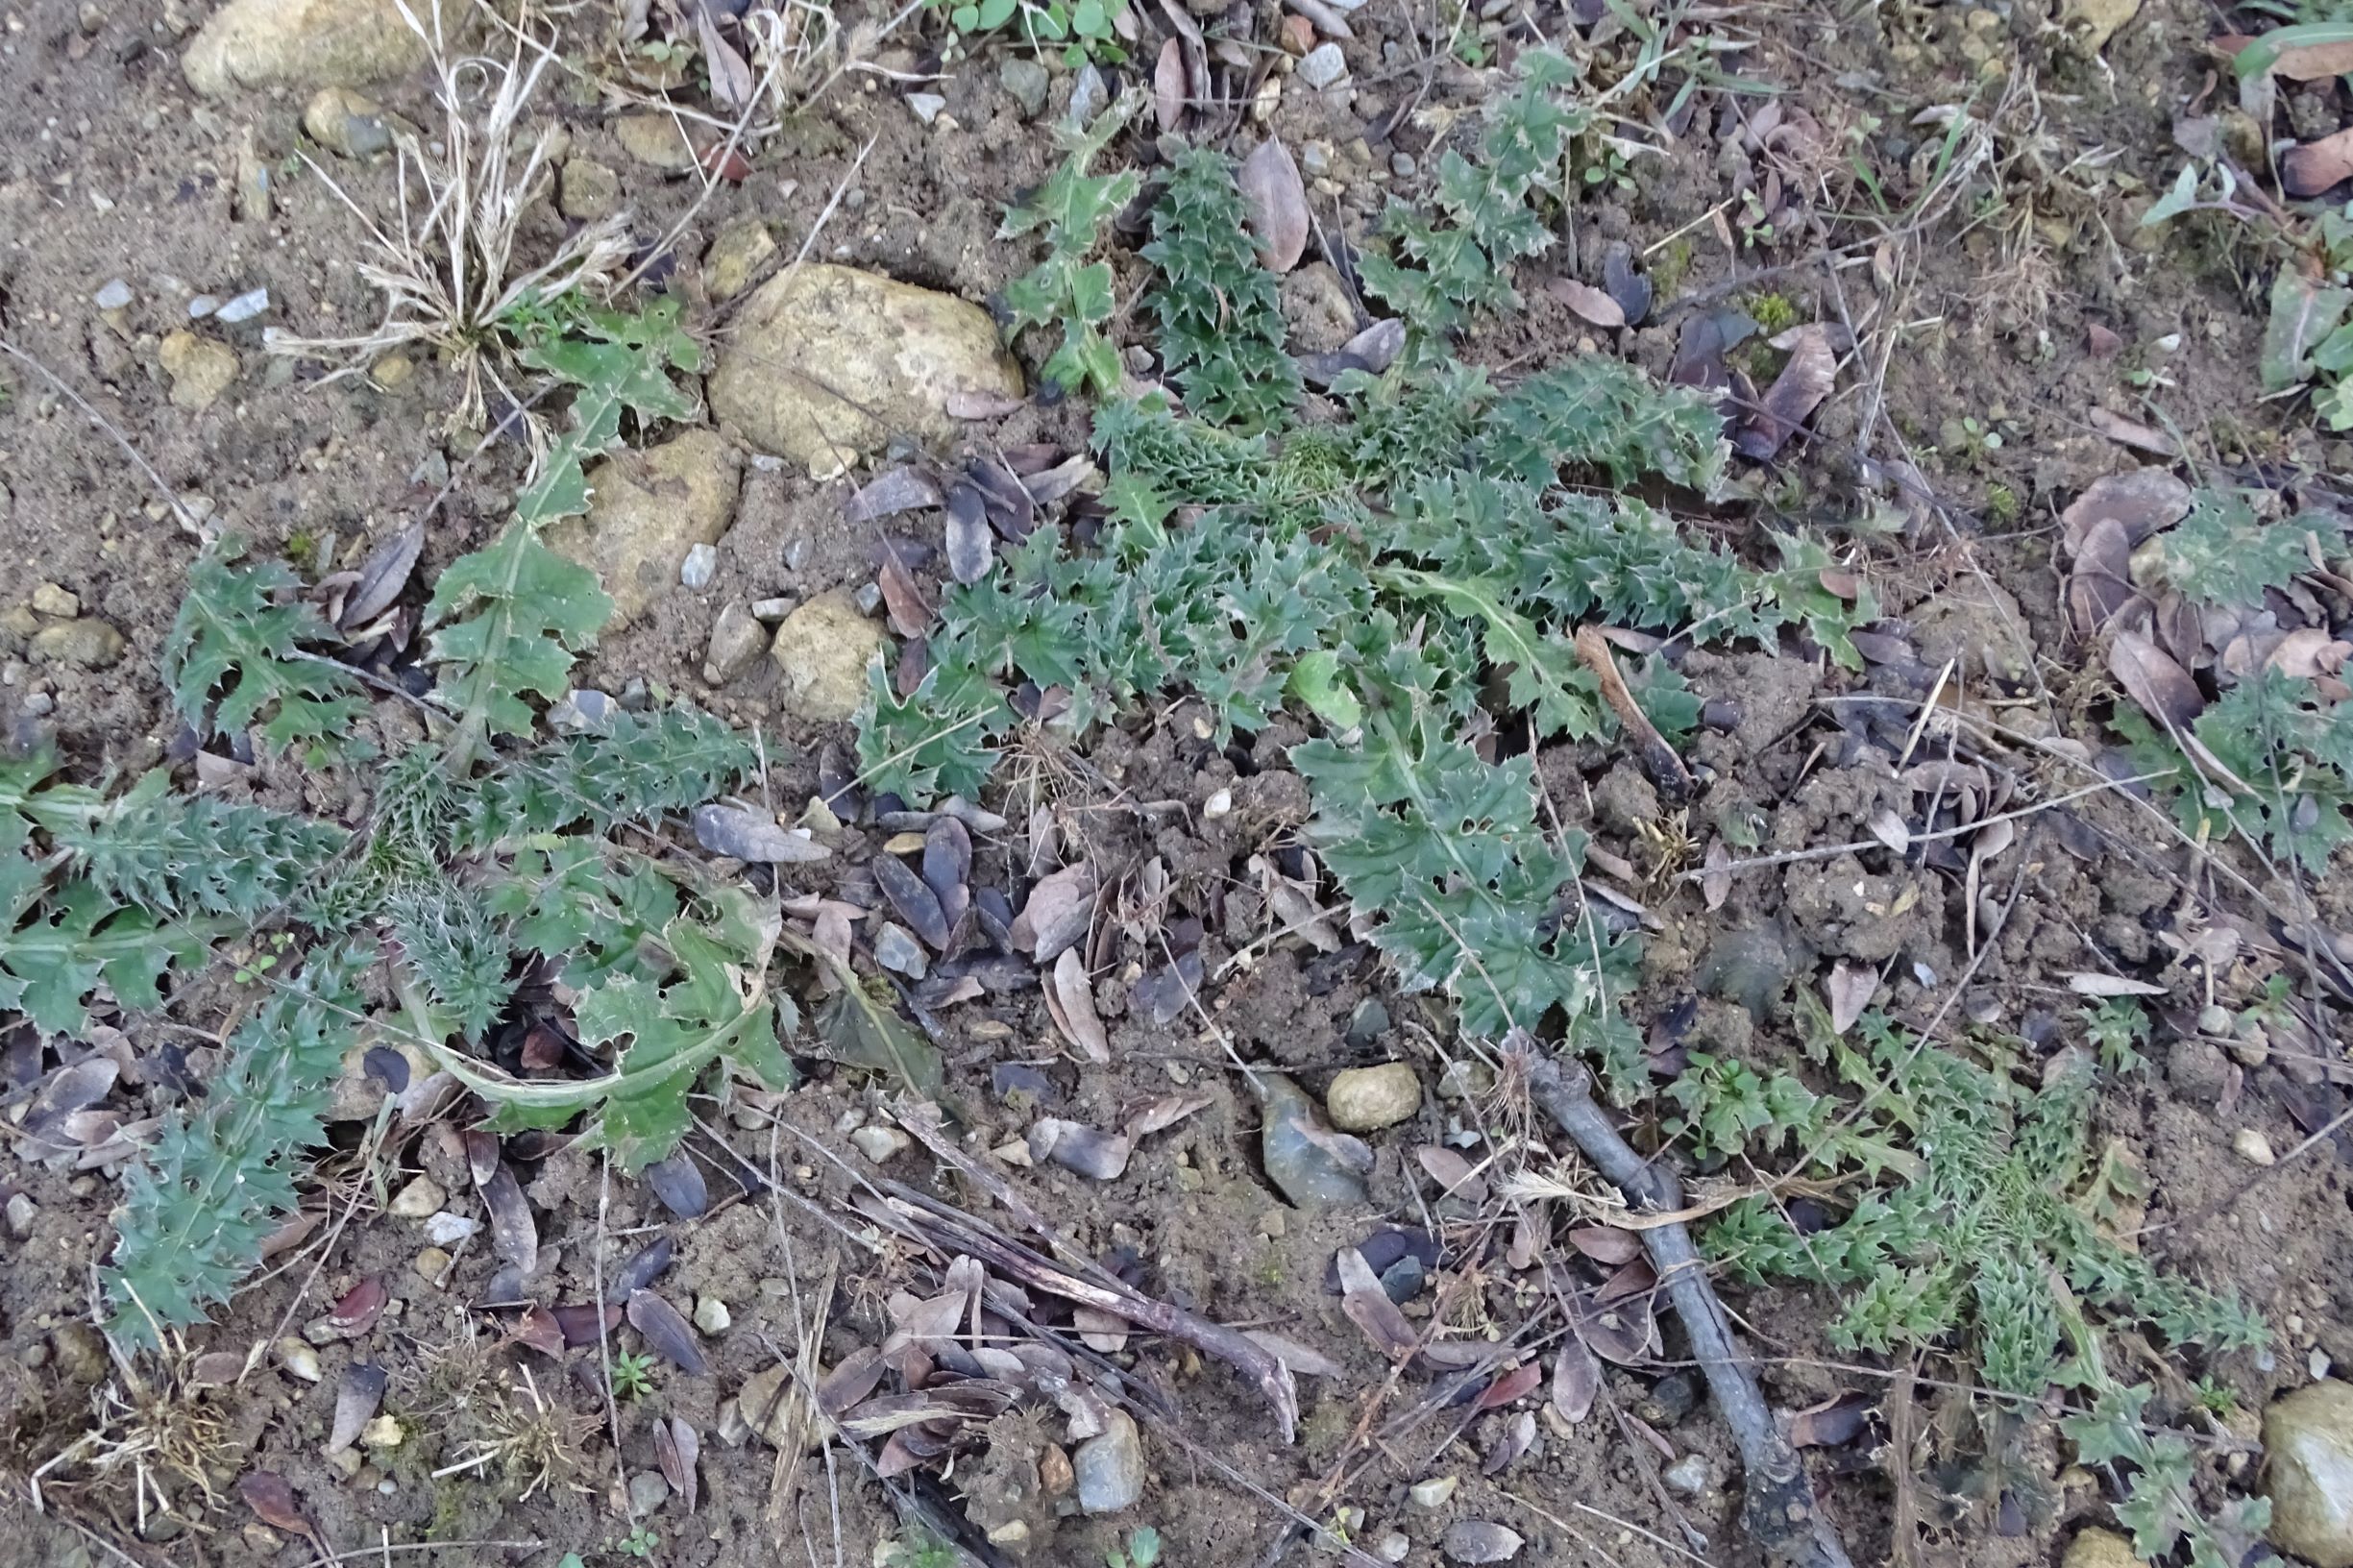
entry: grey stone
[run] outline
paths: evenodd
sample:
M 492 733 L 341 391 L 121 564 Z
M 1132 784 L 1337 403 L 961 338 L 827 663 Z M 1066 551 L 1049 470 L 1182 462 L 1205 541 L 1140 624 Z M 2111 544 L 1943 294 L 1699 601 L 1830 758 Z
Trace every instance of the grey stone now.
M 1327 41 L 1320 44 L 1300 60 L 1296 68 L 1297 75 L 1309 86 L 1319 90 L 1330 87 L 1346 77 L 1349 70 L 1338 43 Z
M 1488 1521 L 1463 1520 L 1450 1526 L 1441 1538 L 1441 1550 L 1449 1560 L 1462 1564 L 1489 1564 L 1508 1561 L 1517 1556 L 1524 1543 L 1523 1537 L 1507 1527 Z
M 769 634 L 752 608 L 738 599 L 723 605 L 715 621 L 702 672 L 704 679 L 712 685 L 723 685 L 752 668 L 767 649 Z
M 1050 85 L 1047 69 L 1035 59 L 1016 56 L 1004 60 L 999 72 L 1000 83 L 1027 118 L 1036 119 L 1043 111 Z
M 346 159 L 364 159 L 392 150 L 394 135 L 380 105 L 363 94 L 345 86 L 327 86 L 315 93 L 305 107 L 303 121 L 305 132 L 323 148 Z
M 911 1140 L 907 1135 L 893 1127 L 874 1124 L 859 1128 L 850 1134 L 850 1140 L 870 1162 L 878 1165 L 885 1164 L 909 1147 Z
M 43 627 L 31 638 L 30 650 L 36 661 L 61 663 L 88 669 L 108 668 L 120 660 L 126 645 L 122 633 L 104 620 L 86 617 Z
M 1265 1106 L 1262 1135 L 1262 1158 L 1269 1179 L 1292 1205 L 1307 1210 L 1365 1203 L 1367 1193 L 1360 1169 L 1369 1167 L 1369 1153 L 1359 1140 L 1324 1132 L 1315 1106 L 1294 1083 L 1280 1074 L 1262 1070 L 1249 1075 L 1249 1082 Z M 1336 1151 L 1352 1145 L 1365 1154 L 1362 1166 L 1353 1169 Z
M 639 1516 L 650 1515 L 659 1510 L 670 1494 L 669 1484 L 658 1470 L 639 1471 L 632 1476 L 628 1484 L 628 1493 L 632 1511 Z
M 907 95 L 905 101 L 910 110 L 922 124 L 929 125 L 934 124 L 945 107 L 945 97 L 936 93 L 919 91 Z
M 1424 1266 L 1416 1256 L 1408 1252 L 1378 1276 L 1383 1289 L 1391 1301 L 1401 1306 L 1420 1292 L 1427 1277 Z
M 602 735 L 611 733 L 617 705 L 609 695 L 598 689 L 574 689 L 566 693 L 549 711 L 550 724 L 560 733 L 570 735 Z
M 679 126 L 668 113 L 639 113 L 620 117 L 613 125 L 614 136 L 625 153 L 638 162 L 666 173 L 687 173 L 697 168 L 698 153 L 681 133 Z
M 267 287 L 257 287 L 239 294 L 222 304 L 215 312 L 214 319 L 223 324 L 235 325 L 254 319 L 266 312 L 271 305 Z
M 2332 1380 L 2316 1384 L 2276 1400 L 2265 1413 L 2262 1430 L 2266 1459 L 2265 1489 L 2273 1507 L 2267 1538 L 2274 1547 L 2317 1568 L 2353 1568 L 2353 1384 Z
M 698 844 L 706 851 L 748 862 L 772 864 L 805 864 L 830 859 L 831 850 L 811 839 L 779 826 L 772 819 L 748 809 L 708 803 L 696 809 L 692 819 Z
M 121 309 L 131 304 L 134 296 L 130 285 L 122 279 L 116 278 L 102 286 L 93 297 L 93 303 L 102 310 Z
M 875 929 L 871 940 L 876 962 L 886 968 L 915 980 L 921 980 L 927 972 L 928 962 L 923 949 L 912 934 L 895 922 L 882 920 Z
M 1101 72 L 1091 61 L 1081 67 L 1076 76 L 1065 114 L 1065 122 L 1076 129 L 1085 130 L 1108 100 L 1108 85 Z
M 558 208 L 564 216 L 585 222 L 604 218 L 620 207 L 622 192 L 619 177 L 609 166 L 591 159 L 576 157 L 563 165 L 558 184 Z
M 708 587 L 716 573 L 717 555 L 715 548 L 709 543 L 699 541 L 689 547 L 680 568 L 679 580 L 689 591 L 699 592 Z
M 1662 1470 L 1661 1482 L 1668 1489 L 1689 1496 L 1698 1496 L 1708 1489 L 1712 1480 L 1707 1463 L 1703 1457 L 1695 1453 L 1683 1456 Z
M 1071 1456 L 1078 1504 L 1089 1515 L 1116 1512 L 1135 1506 L 1141 1499 L 1145 1478 L 1145 1462 L 1140 1435 L 1132 1417 L 1124 1409 L 1111 1409 L 1104 1432 L 1079 1444 Z

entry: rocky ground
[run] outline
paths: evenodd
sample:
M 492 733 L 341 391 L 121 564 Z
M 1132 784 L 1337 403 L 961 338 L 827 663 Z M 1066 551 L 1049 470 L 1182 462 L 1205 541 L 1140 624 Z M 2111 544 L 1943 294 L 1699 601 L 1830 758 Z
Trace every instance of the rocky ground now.
M 1770 381 L 1778 361 L 1738 341 L 1818 328 L 1837 374 L 1801 436 L 1743 471 L 1743 499 L 1688 524 L 1748 549 L 1759 524 L 1834 527 L 1884 609 L 1853 671 L 1790 645 L 1691 652 L 1680 668 L 1707 706 L 1689 751 L 1709 793 L 1672 809 L 1640 769 L 1597 746 L 1561 746 L 1538 759 L 1558 820 L 1592 834 L 1592 882 L 1648 939 L 1631 1014 L 1660 1060 L 1696 1051 L 1790 1066 L 1797 1036 L 1777 1010 L 1868 973 L 1897 1017 L 1971 1021 L 2028 1041 L 2073 1026 L 2085 975 L 2126 977 L 2149 998 L 2154 1068 L 2103 1096 L 2096 1139 L 2144 1178 L 2133 1239 L 2174 1270 L 2243 1294 L 2270 1326 L 2269 1348 L 2172 1366 L 2142 1345 L 2175 1408 L 2197 1416 L 2200 1503 L 2268 1495 L 2270 1545 L 2318 1568 L 2353 1565 L 2353 1355 L 2342 991 L 2250 1013 L 2310 947 L 2276 913 L 2353 931 L 2342 862 L 2312 881 L 2198 844 L 2128 793 L 2102 735 L 2120 677 L 2082 633 L 2086 605 L 2224 475 L 2341 507 L 2341 443 L 2299 401 L 2258 401 L 2270 277 L 2281 255 L 2218 226 L 2142 228 L 2186 147 L 2268 131 L 2317 141 L 2346 118 L 2346 91 L 2324 71 L 2287 93 L 2275 129 L 2230 104 L 2215 16 L 2174 0 L 1855 9 L 1483 8 L 1458 17 L 1379 0 L 1136 11 L 1118 36 L 1134 63 L 1079 67 L 1000 38 L 949 53 L 941 12 L 599 3 L 526 19 L 552 53 L 520 52 L 505 23 L 443 0 L 437 25 L 519 73 L 538 71 L 516 145 L 545 157 L 523 191 L 516 249 L 535 257 L 606 225 L 639 296 L 666 294 L 705 350 L 698 417 L 633 432 L 590 473 L 594 507 L 549 542 L 597 571 L 617 605 L 553 720 L 686 698 L 759 735 L 770 832 L 805 826 L 834 860 L 786 894 L 856 920 L 869 956 L 923 1010 L 960 1131 L 902 1126 L 883 1087 L 809 1050 L 790 1093 L 752 1092 L 712 1112 L 683 1159 L 638 1182 L 531 1134 L 497 1145 L 527 1222 L 559 1259 L 544 1322 L 481 1311 L 497 1265 L 470 1116 L 399 1100 L 355 1071 L 291 1247 L 181 1355 L 117 1361 L 90 1324 L 128 1145 L 201 1079 L 235 988 L 175 995 L 167 1017 L 110 1014 L 89 1040 L 0 1024 L 7 1266 L 0 1274 L 0 1562 L 919 1562 L 926 1529 L 989 1561 L 1743 1563 L 1739 1470 L 1657 1284 L 1606 1213 L 1572 1233 L 1586 1250 L 1539 1258 L 1482 1167 L 1490 1081 L 1429 995 L 1400 995 L 1331 894 L 1301 874 L 1305 791 L 1281 722 L 1221 748 L 1181 705 L 1009 771 L 1003 795 L 944 816 L 802 810 L 846 798 L 851 725 L 870 667 L 919 639 L 955 547 L 951 486 L 985 458 L 1040 505 L 1097 484 L 1084 402 L 1040 390 L 1047 334 L 1004 339 L 991 307 L 1037 257 L 999 220 L 1062 157 L 1055 129 L 1198 59 L 1210 98 L 1181 122 L 1238 156 L 1276 142 L 1294 156 L 1297 262 L 1282 283 L 1292 350 L 1328 355 L 1372 327 L 1352 250 L 1393 198 L 1417 196 L 1499 61 L 1540 34 L 1613 79 L 1647 48 L 1681 50 L 1524 280 L 1527 309 L 1472 335 L 1463 354 L 1498 376 L 1573 350 Z M 18 744 L 53 739 L 76 779 L 119 780 L 162 764 L 192 786 L 357 817 L 368 779 L 311 773 L 234 742 L 203 752 L 171 712 L 155 653 L 177 613 L 198 535 L 233 529 L 310 582 L 422 531 L 394 637 L 415 636 L 422 587 L 505 517 L 529 467 L 519 405 L 535 388 L 419 344 L 301 355 L 271 335 L 363 338 L 381 313 L 366 270 L 399 238 L 406 135 L 446 156 L 431 50 L 390 0 L 30 0 L 0 33 L 0 709 Z M 2020 1452 L 1987 1438 L 1964 1369 L 1834 1348 L 1829 1291 L 1724 1285 L 1855 1562 L 2130 1562 L 2115 1469 L 2047 1435 Z M 1014 1229 L 1024 1204 L 1077 1255 L 1186 1314 L 1254 1335 L 1297 1376 L 1296 1442 L 1231 1360 L 1080 1306 L 1059 1361 L 1013 1364 L 960 1235 L 877 1217 L 874 1183 L 906 1187 Z M 2335 680 L 2351 595 L 2339 551 L 2261 627 L 2160 628 L 2209 682 L 2252 647 L 2258 664 L 2291 636 Z M 938 1365 L 982 1368 L 1012 1392 L 922 1450 L 885 1428 L 814 1440 L 815 1408 L 831 1418 Z M 925 932 L 899 858 L 961 837 L 968 863 L 948 885 L 1008 928 L 983 944 Z M 1153 373 L 1136 214 L 1115 223 L 1121 350 Z M 96 1467 L 78 1441 L 196 1409 L 198 1454 L 123 1452 Z M 1883 820 L 1965 828 L 2032 803 L 1997 845 L 1885 852 Z M 1517 1353 L 1405 1372 L 1366 1322 Z M 1582 1339 L 1544 1315 L 1559 1292 L 1598 1293 L 1617 1316 Z M 1112 164 L 1164 162 L 1159 103 L 1115 147 Z M 664 1302 L 667 1319 L 598 1311 L 620 1277 Z M 367 722 L 396 747 L 419 732 L 387 695 Z M 1370 1152 L 1368 1168 L 1334 1165 L 1318 1115 Z M 650 1357 L 644 1387 L 616 1393 L 613 1355 Z

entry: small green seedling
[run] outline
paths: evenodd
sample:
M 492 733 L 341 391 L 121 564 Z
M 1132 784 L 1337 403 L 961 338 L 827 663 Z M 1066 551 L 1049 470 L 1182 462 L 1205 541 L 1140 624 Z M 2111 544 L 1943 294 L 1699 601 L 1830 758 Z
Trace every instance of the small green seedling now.
M 1149 1525 L 1138 1527 L 1130 1532 L 1123 1548 L 1115 1548 L 1106 1556 L 1106 1568 L 1156 1568 L 1161 1556 L 1162 1539 L 1158 1531 Z
M 641 1400 L 652 1392 L 655 1361 L 651 1355 L 622 1352 L 612 1357 L 609 1366 L 611 1383 L 616 1395 L 633 1401 Z

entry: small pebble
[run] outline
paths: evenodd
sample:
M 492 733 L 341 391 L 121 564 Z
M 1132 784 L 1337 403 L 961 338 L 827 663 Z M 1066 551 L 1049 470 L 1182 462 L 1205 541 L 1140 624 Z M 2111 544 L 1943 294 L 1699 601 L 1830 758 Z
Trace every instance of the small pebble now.
M 874 1125 L 860 1128 L 850 1135 L 850 1140 L 870 1162 L 878 1165 L 886 1163 L 910 1145 L 909 1137 L 895 1128 Z
M 668 1482 L 658 1470 L 643 1470 L 632 1476 L 628 1484 L 628 1496 L 633 1512 L 640 1517 L 653 1513 L 660 1509 L 670 1494 Z
M 1330 87 L 1347 76 L 1348 70 L 1342 51 L 1337 43 L 1328 41 L 1319 45 L 1301 60 L 1297 67 L 1297 76 L 1310 86 L 1318 90 Z
M 429 1246 L 418 1253 L 412 1262 L 413 1271 L 428 1284 L 438 1286 L 445 1277 L 453 1261 L 449 1253 L 437 1246 Z
M 871 938 L 875 958 L 883 967 L 916 980 L 921 980 L 927 972 L 927 959 L 920 944 L 912 934 L 895 922 L 885 921 L 878 924 Z
M 882 602 L 882 593 L 878 583 L 870 581 L 859 587 L 852 596 L 853 602 L 861 615 L 871 617 L 876 613 Z
M 397 1418 L 389 1415 L 380 1415 L 370 1421 L 362 1431 L 359 1439 L 362 1446 L 373 1449 L 386 1450 L 399 1447 L 404 1439 L 403 1428 Z
M 754 601 L 751 606 L 751 612 L 756 619 L 764 623 L 780 622 L 792 612 L 798 600 L 789 596 L 778 596 Z
M 221 303 L 217 296 L 207 294 L 197 294 L 189 300 L 186 306 L 187 317 L 191 320 L 201 320 L 209 317 L 219 309 Z
M 1458 1477 L 1449 1475 L 1425 1480 L 1414 1483 L 1409 1489 L 1409 1496 L 1415 1506 L 1434 1509 L 1444 1506 L 1453 1496 L 1458 1485 Z
M 267 287 L 257 287 L 236 296 L 223 304 L 215 313 L 216 319 L 225 324 L 234 325 L 256 318 L 267 311 L 271 303 Z
M 447 1201 L 447 1194 L 440 1185 L 429 1176 L 421 1175 L 403 1187 L 390 1200 L 388 1211 L 394 1217 L 422 1219 L 441 1210 Z
M 1417 163 L 1413 157 L 1403 152 L 1391 155 L 1390 163 L 1391 172 L 1398 177 L 1409 177 L 1417 171 Z
M 123 308 L 130 305 L 134 297 L 130 285 L 123 279 L 117 278 L 110 281 L 98 290 L 93 297 L 93 303 L 102 310 L 114 310 Z
M 480 1228 L 478 1220 L 446 1211 L 432 1213 L 426 1221 L 423 1232 L 428 1240 L 438 1246 L 448 1247 L 472 1236 Z
M 926 126 L 934 123 L 945 106 L 945 99 L 942 95 L 926 92 L 916 92 L 908 95 L 905 101 L 918 119 Z
M 1036 60 L 1016 56 L 1006 60 L 999 69 L 1000 84 L 1018 106 L 1025 117 L 1035 119 L 1042 112 L 1050 86 L 1050 79 L 1046 68 Z
M 731 1313 L 725 1302 L 716 1295 L 704 1295 L 698 1298 L 692 1321 L 698 1330 L 707 1335 L 717 1335 L 724 1333 L 731 1325 Z
M 279 1340 L 276 1348 L 280 1364 L 288 1374 L 304 1382 L 315 1384 L 322 1380 L 323 1368 L 314 1349 L 300 1338 L 289 1337 Z
M 717 552 L 713 546 L 704 542 L 697 542 L 688 551 L 681 568 L 680 578 L 682 585 L 691 591 L 699 592 L 708 587 L 715 575 L 717 563 Z
M 1132 1417 L 1125 1410 L 1113 1409 L 1104 1431 L 1081 1443 L 1071 1456 L 1077 1500 L 1081 1510 L 1090 1514 L 1116 1512 L 1135 1506 L 1142 1497 L 1145 1476 L 1145 1460 L 1140 1433 Z
M 1421 1105 L 1422 1090 L 1413 1066 L 1406 1063 L 1388 1063 L 1377 1066 L 1346 1069 L 1336 1075 L 1326 1096 L 1326 1109 L 1334 1125 L 1343 1131 L 1363 1132 L 1386 1127 L 1411 1117 Z
M 1668 1489 L 1689 1496 L 1697 1496 L 1708 1489 L 1711 1480 L 1706 1460 L 1699 1454 L 1687 1454 L 1661 1471 L 1661 1482 Z
M 2276 1157 L 2266 1136 L 2259 1130 L 2249 1128 L 2239 1131 L 2233 1138 L 2233 1148 L 2242 1157 L 2254 1165 L 2267 1167 L 2276 1164 Z

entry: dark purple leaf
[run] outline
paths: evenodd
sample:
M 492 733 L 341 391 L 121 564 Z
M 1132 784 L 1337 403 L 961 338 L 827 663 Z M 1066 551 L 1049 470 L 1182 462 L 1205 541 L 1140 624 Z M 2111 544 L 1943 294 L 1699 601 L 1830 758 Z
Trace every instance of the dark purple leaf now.
M 691 1219 L 701 1216 L 708 1210 L 708 1191 L 702 1173 L 692 1158 L 681 1150 L 647 1167 L 643 1174 L 658 1200 L 679 1218 Z
M 670 1266 L 674 1255 L 674 1243 L 666 1234 L 645 1246 L 625 1262 L 609 1284 L 606 1299 L 608 1305 L 617 1305 L 625 1301 L 635 1292 L 645 1289 Z
M 691 1376 L 705 1376 L 708 1368 L 692 1326 L 674 1307 L 652 1291 L 640 1288 L 627 1297 L 626 1320 L 645 1339 L 649 1346 Z
M 385 1371 L 369 1363 L 354 1362 L 346 1366 L 339 1382 L 331 1430 L 326 1452 L 331 1457 L 350 1448 L 378 1411 L 388 1382 Z

